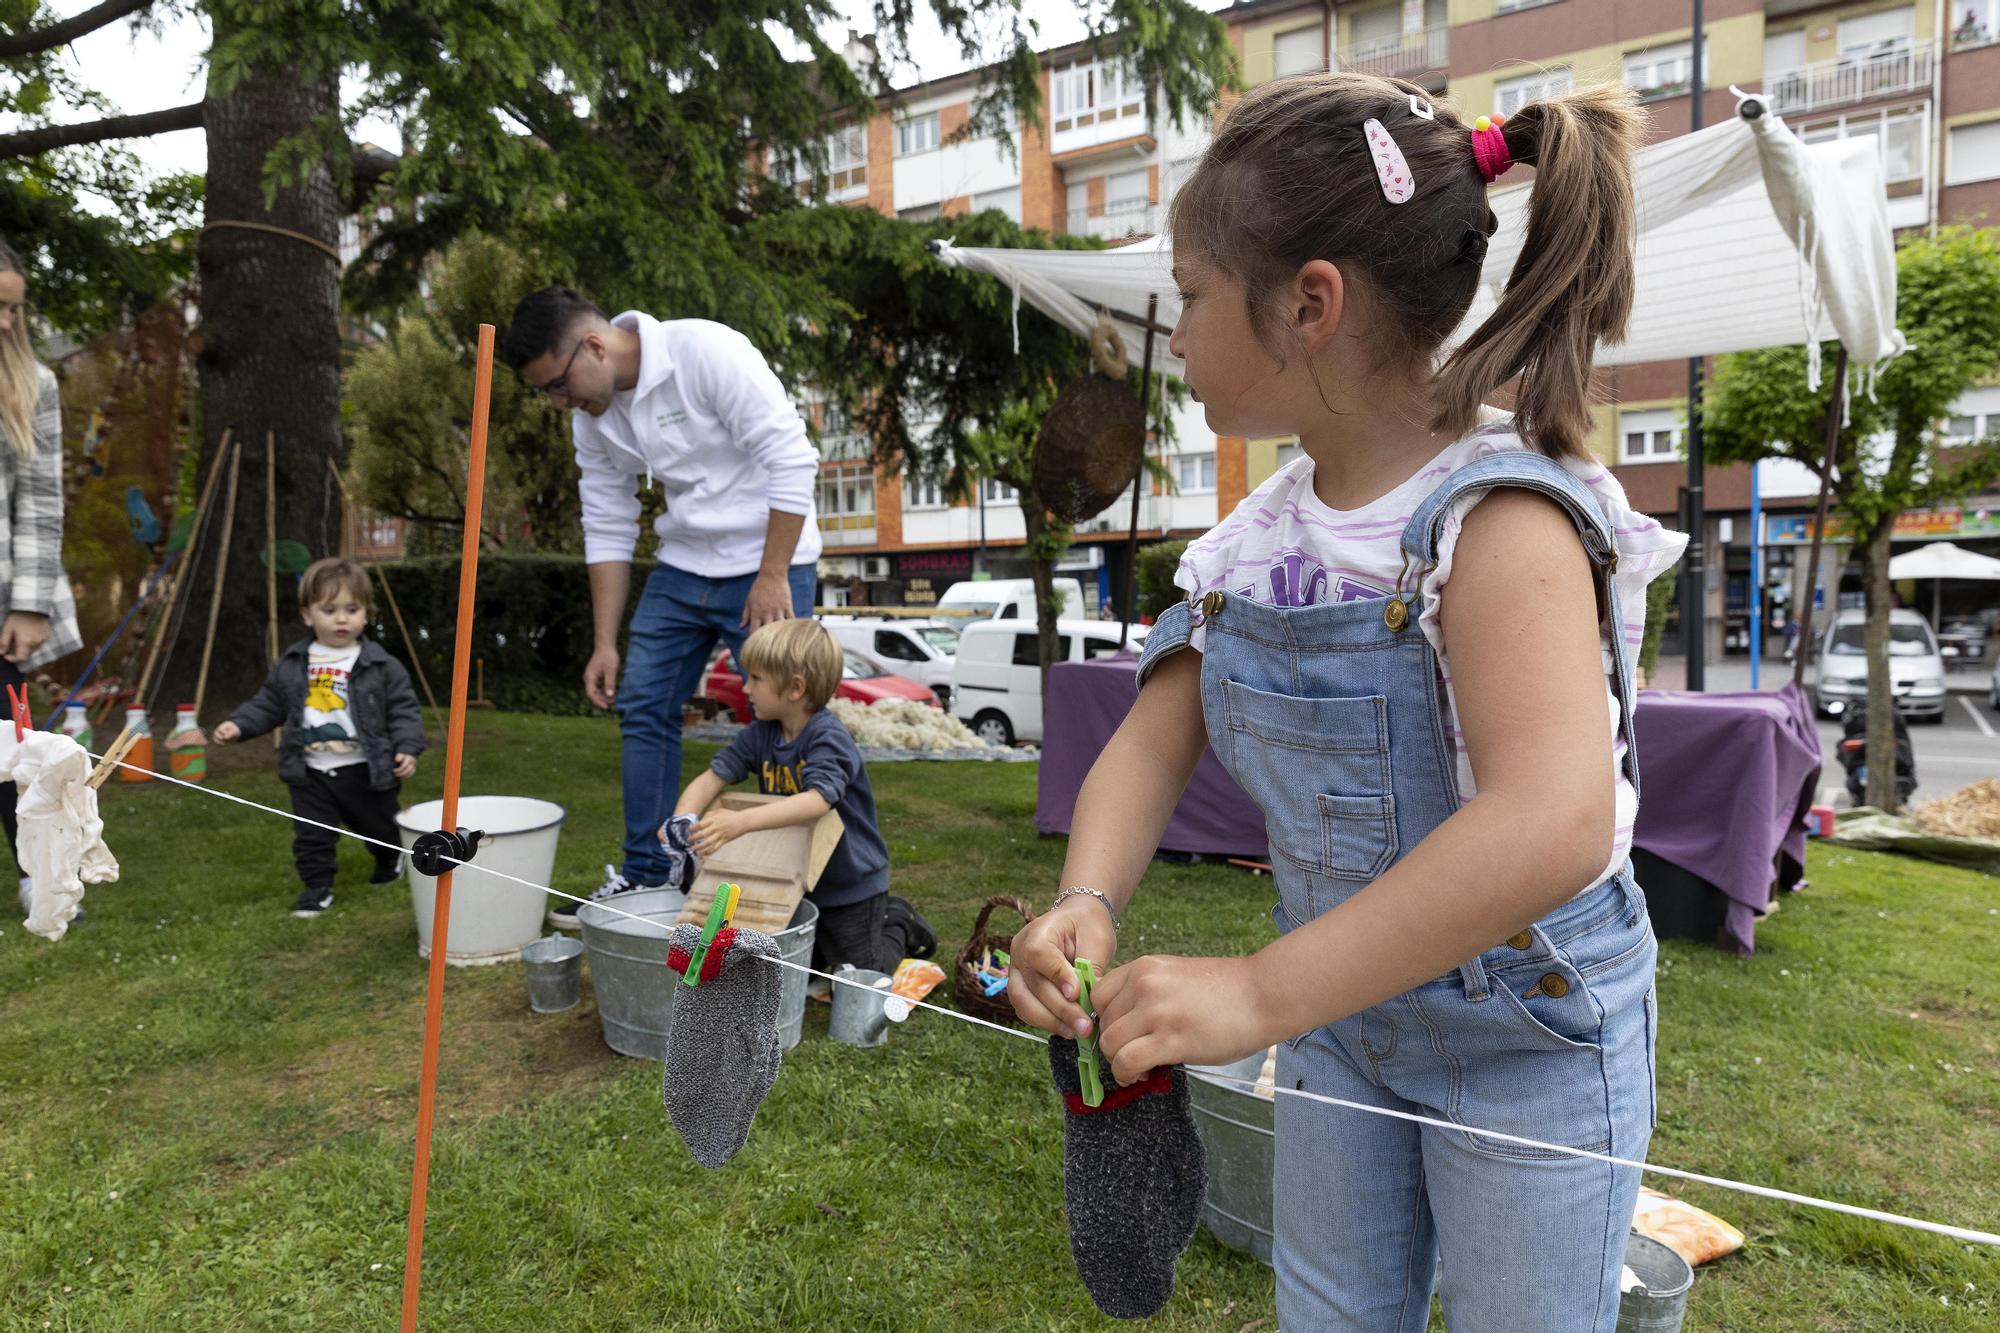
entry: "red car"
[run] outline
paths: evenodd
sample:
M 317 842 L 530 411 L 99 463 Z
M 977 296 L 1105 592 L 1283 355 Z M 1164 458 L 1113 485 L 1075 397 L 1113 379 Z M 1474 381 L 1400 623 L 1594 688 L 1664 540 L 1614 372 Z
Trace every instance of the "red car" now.
M 851 649 L 843 651 L 844 664 L 842 678 L 836 689 L 836 697 L 865 704 L 894 699 L 918 702 L 933 708 L 940 707 L 937 697 L 929 688 L 908 679 L 888 673 L 864 655 Z M 722 650 L 711 662 L 703 683 L 702 694 L 718 702 L 738 722 L 747 724 L 755 719 L 741 680 L 726 650 Z

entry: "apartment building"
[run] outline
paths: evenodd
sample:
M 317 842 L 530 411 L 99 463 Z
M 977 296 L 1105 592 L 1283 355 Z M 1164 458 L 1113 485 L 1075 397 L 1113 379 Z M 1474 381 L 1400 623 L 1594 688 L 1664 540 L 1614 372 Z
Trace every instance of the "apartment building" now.
M 1328 68 L 1398 76 L 1450 97 L 1465 113 L 1510 112 L 1532 99 L 1586 82 L 1622 81 L 1640 92 L 1656 139 L 1687 132 L 1698 85 L 1706 125 L 1735 114 L 1734 88 L 1759 91 L 1807 141 L 1868 137 L 1881 154 L 1893 227 L 2000 220 L 2000 0 L 1706 0 L 1703 70 L 1693 70 L 1691 5 L 1645 0 L 1245 0 L 1222 11 L 1247 84 Z M 1178 133 L 1116 64 L 1077 47 L 1044 56 L 1047 133 L 1024 127 L 1018 162 L 987 140 L 953 141 L 968 115 L 973 75 L 912 89 L 864 126 L 843 131 L 838 198 L 919 219 L 996 206 L 1028 226 L 1114 238 L 1150 233 L 1207 139 L 1201 126 Z M 953 497 L 875 475 L 864 441 L 830 430 L 821 496 L 830 576 L 872 581 L 948 580 L 1003 563 L 1022 535 L 1016 498 L 994 486 L 978 497 Z M 1684 484 L 1685 362 L 1613 368 L 1600 374 L 1597 449 L 1641 510 L 1672 519 Z M 1195 410 L 1182 414 L 1166 464 L 1180 489 L 1141 495 L 1142 538 L 1201 532 L 1297 450 L 1291 441 L 1215 438 Z M 1750 592 L 1749 469 L 1715 468 L 1707 476 L 1711 646 L 1740 652 Z M 1783 570 L 1804 532 L 1795 512 L 1810 503 L 1807 478 L 1768 468 L 1762 476 L 1768 562 Z M 1954 513 L 1908 517 L 1911 539 L 2000 540 L 1983 530 L 2000 497 L 1977 497 Z M 1111 536 L 1129 521 L 1129 504 L 1118 506 L 1079 535 L 1078 562 L 1116 589 L 1122 558 Z M 1959 404 L 1950 430 L 1971 439 L 2000 421 L 2000 388 L 1975 391 Z

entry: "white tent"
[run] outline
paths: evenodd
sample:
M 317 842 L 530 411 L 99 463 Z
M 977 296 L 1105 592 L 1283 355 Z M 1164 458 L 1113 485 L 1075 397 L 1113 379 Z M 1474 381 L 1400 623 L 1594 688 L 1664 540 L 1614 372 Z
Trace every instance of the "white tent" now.
M 1872 138 L 1806 145 L 1751 98 L 1759 113 L 1648 147 L 1636 157 L 1639 224 L 1635 309 L 1627 342 L 1599 349 L 1598 365 L 1617 365 L 1711 355 L 1755 348 L 1839 340 L 1860 368 L 1894 355 L 1904 345 L 1894 325 L 1895 266 L 1882 172 Z M 937 246 L 943 262 L 1000 277 L 1016 295 L 1081 335 L 1088 336 L 1103 309 L 1115 315 L 1134 365 L 1142 360 L 1149 300 L 1156 300 L 1154 325 L 1169 330 L 1180 316 L 1168 241 L 1158 237 L 1109 251 L 1063 251 Z M 1460 336 L 1491 311 L 1520 250 L 1532 184 L 1494 191 L 1491 202 L 1500 223 L 1484 262 L 1481 289 Z M 1179 376 L 1183 369 L 1160 336 L 1154 349 L 1154 367 Z
M 1986 580 L 2000 580 L 2000 560 L 1973 552 L 1947 542 L 1937 542 L 1891 558 L 1888 574 L 1892 580 L 1949 579 Z

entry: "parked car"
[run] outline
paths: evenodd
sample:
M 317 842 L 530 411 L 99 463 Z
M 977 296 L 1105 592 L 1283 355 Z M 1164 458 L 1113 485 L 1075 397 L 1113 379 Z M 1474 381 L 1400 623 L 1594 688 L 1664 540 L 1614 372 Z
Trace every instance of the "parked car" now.
M 930 688 L 942 704 L 948 706 L 954 660 L 960 628 L 940 620 L 876 617 L 863 614 L 827 616 L 821 619 L 840 645 L 865 653 L 891 673 Z
M 1032 619 L 977 621 L 962 629 L 956 658 L 951 710 L 988 743 L 1009 746 L 1020 740 L 1039 742 L 1044 734 L 1038 627 Z M 1075 619 L 1058 620 L 1058 662 L 1080 662 L 1118 652 L 1121 627 L 1115 622 Z M 1135 652 L 1144 641 L 1146 626 L 1132 625 L 1129 645 Z
M 1942 720 L 1946 703 L 1945 664 L 1937 641 L 1926 621 L 1914 609 L 1891 609 L 1889 627 L 1889 663 L 1892 690 L 1898 711 L 1906 717 Z M 1840 611 L 1822 641 L 1815 684 L 1815 705 L 1826 716 L 1838 717 L 1856 702 L 1865 703 L 1867 688 L 1867 662 L 1864 643 L 1864 611 Z
M 904 699 L 939 708 L 939 700 L 928 688 L 890 673 L 867 654 L 843 648 L 843 673 L 834 697 L 869 704 L 888 699 Z M 746 724 L 755 720 L 742 681 L 727 652 L 723 649 L 711 662 L 704 679 L 702 691 L 705 696 L 715 700 L 737 721 Z
M 940 611 L 973 612 L 973 617 L 953 616 L 953 620 L 963 625 L 974 619 L 1035 621 L 1037 614 L 1033 579 L 958 581 L 948 587 L 937 603 Z M 1087 618 L 1096 608 L 1085 603 L 1081 584 L 1075 578 L 1056 578 L 1053 587 L 1063 603 L 1061 618 Z

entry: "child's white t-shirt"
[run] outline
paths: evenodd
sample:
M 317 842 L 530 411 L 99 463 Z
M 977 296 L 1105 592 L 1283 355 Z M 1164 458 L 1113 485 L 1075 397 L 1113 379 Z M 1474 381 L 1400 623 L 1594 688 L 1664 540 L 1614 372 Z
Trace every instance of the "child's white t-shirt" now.
M 308 649 L 307 691 L 304 703 L 302 734 L 305 761 L 310 768 L 327 771 L 366 761 L 366 756 L 349 709 L 351 673 L 359 657 L 359 644 L 343 648 L 329 648 L 315 641 Z
M 1284 467 L 1240 503 L 1228 519 L 1187 547 L 1174 580 L 1195 601 L 1213 589 L 1268 605 L 1288 607 L 1387 597 L 1402 576 L 1423 596 L 1418 624 L 1437 656 L 1442 677 L 1443 721 L 1456 752 L 1456 776 L 1461 800 L 1470 800 L 1476 790 L 1471 760 L 1457 722 L 1455 692 L 1438 612 L 1464 518 L 1487 491 L 1475 491 L 1453 504 L 1441 527 L 1437 564 L 1418 581 L 1413 566 L 1406 576 L 1401 537 L 1417 507 L 1451 473 L 1482 458 L 1526 447 L 1509 417 L 1486 424 L 1445 450 L 1398 487 L 1367 505 L 1346 511 L 1328 508 L 1314 493 L 1312 459 L 1304 457 Z M 1614 576 L 1628 657 L 1636 657 L 1644 631 L 1647 584 L 1681 557 L 1687 538 L 1630 509 L 1619 481 L 1595 461 L 1568 459 L 1563 464 L 1599 499 L 1613 527 L 1619 558 Z M 1613 856 L 1602 879 L 1622 869 L 1630 850 L 1638 798 L 1622 771 L 1621 712 L 1611 678 L 1609 644 L 1603 654 L 1617 791 Z M 1201 650 L 1205 632 L 1197 625 L 1189 644 Z

